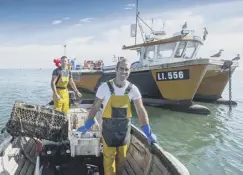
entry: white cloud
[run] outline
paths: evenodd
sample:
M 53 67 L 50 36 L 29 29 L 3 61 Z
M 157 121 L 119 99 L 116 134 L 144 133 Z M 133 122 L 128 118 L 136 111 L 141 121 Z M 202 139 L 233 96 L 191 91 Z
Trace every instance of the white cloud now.
M 92 22 L 90 21 L 94 18 L 84 18 L 79 21 L 83 23 L 87 23 Z
M 55 25 L 62 23 L 63 20 L 69 20 L 70 18 L 71 17 L 66 17 L 61 20 L 56 20 L 52 21 L 52 24 Z
M 84 18 L 79 20 L 80 23 L 76 23 L 70 26 L 73 28 L 74 27 L 78 27 L 83 25 L 84 24 L 91 23 L 91 20 L 93 20 L 93 18 Z
M 124 9 L 126 10 L 130 10 L 134 8 L 135 6 L 135 4 L 126 4 L 128 5 L 124 5 Z
M 62 21 L 60 20 L 56 20 L 51 22 L 53 23 L 51 24 L 56 25 L 62 23 Z
M 125 6 L 130 7 L 135 7 L 135 4 L 128 4 Z
M 5 59 L 4 63 L 0 65 L 0 67 L 26 67 L 30 68 L 49 67 L 54 67 L 53 58 L 63 55 L 63 44 L 67 44 L 67 56 L 76 57 L 78 62 L 82 63 L 86 59 L 103 59 L 106 65 L 112 64 L 112 55 L 123 56 L 128 57 L 131 61 L 135 61 L 137 56 L 135 51 L 122 50 L 122 46 L 134 44 L 134 38 L 130 38 L 130 24 L 135 22 L 134 16 L 123 17 L 113 20 L 102 20 L 96 23 L 89 23 L 90 26 L 71 28 L 65 29 L 59 33 L 60 36 L 72 34 L 74 33 L 79 34 L 79 37 L 71 37 L 58 45 L 32 45 L 0 47 L 0 55 Z M 202 6 L 194 8 L 164 12 L 165 13 L 155 12 L 144 14 L 142 14 L 142 18 L 150 25 L 151 23 L 151 19 L 154 18 L 153 29 L 162 29 L 164 22 L 166 33 L 170 36 L 179 31 L 186 20 L 189 28 L 195 30 L 195 34 L 202 36 L 203 31 L 203 27 L 207 27 L 209 34 L 205 43 L 201 48 L 198 57 L 208 57 L 222 48 L 224 49 L 222 57 L 226 59 L 231 59 L 238 53 L 243 57 L 243 52 L 242 48 L 243 44 L 243 25 L 242 21 L 243 15 L 237 15 L 227 17 L 214 22 L 209 21 L 214 18 L 210 18 L 206 15 L 212 13 L 206 10 L 211 9 L 213 13 L 221 13 L 222 15 L 226 12 L 239 10 L 242 7 L 243 3 L 235 2 L 218 5 Z M 138 34 L 138 42 L 142 42 L 140 31 Z M 51 33 L 45 38 L 52 40 Z M 91 20 L 89 17 L 82 20 L 87 21 Z M 222 8 L 212 8 L 220 6 Z M 201 10 L 201 14 L 197 12 Z M 241 68 L 243 68 L 241 60 Z M 150 31 L 147 28 L 146 32 Z

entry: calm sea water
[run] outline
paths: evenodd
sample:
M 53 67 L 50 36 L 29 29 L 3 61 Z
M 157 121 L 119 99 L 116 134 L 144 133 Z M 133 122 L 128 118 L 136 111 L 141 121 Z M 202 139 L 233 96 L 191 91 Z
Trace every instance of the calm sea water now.
M 230 111 L 228 106 L 222 105 L 199 103 L 206 106 L 213 112 L 207 116 L 175 112 L 146 106 L 149 116 L 153 132 L 157 135 L 160 145 L 166 150 L 178 158 L 189 170 L 192 175 L 243 175 L 243 87 L 243 83 L 240 79 L 243 72 L 238 70 L 234 73 L 232 85 L 233 87 L 233 99 L 239 104 Z M 23 100 L 30 103 L 46 104 L 52 99 L 52 93 L 50 85 L 51 75 L 52 70 L 0 70 L 0 129 L 2 129 L 7 122 L 15 100 Z M 0 144 L 8 134 L 0 134 Z M 134 123 L 139 126 L 138 118 L 135 115 L 134 119 Z M 228 92 L 227 87 L 223 95 L 226 99 L 228 96 Z

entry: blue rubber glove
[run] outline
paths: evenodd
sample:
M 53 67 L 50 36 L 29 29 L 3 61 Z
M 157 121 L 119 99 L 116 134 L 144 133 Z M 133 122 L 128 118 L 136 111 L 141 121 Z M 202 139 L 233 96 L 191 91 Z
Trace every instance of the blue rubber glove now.
M 77 129 L 76 131 L 82 132 L 82 134 L 84 134 L 91 128 L 94 123 L 95 123 L 93 119 L 88 119 L 85 124 L 85 125 L 78 128 Z
M 148 124 L 146 125 L 141 126 L 142 131 L 144 132 L 147 137 L 149 145 L 153 144 L 151 143 L 156 143 L 157 142 L 156 137 L 154 134 L 152 134 L 150 126 Z

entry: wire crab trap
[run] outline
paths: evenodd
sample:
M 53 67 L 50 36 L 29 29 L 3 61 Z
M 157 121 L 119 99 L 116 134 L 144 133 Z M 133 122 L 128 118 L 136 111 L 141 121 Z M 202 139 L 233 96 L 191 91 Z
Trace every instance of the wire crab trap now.
M 65 113 L 43 106 L 39 105 L 28 104 L 24 102 L 20 101 L 16 101 L 12 109 L 11 115 L 9 120 L 6 125 L 6 130 L 10 135 L 15 136 L 23 136 L 54 141 L 59 141 L 64 140 L 68 138 L 68 121 Z

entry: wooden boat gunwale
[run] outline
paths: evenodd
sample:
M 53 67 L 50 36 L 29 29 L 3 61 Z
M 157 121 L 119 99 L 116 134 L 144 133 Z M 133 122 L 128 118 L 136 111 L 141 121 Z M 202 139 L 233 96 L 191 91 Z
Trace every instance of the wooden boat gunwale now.
M 155 143 L 150 146 L 144 133 L 137 128 L 134 124 L 132 124 L 131 135 L 136 137 L 137 139 L 143 143 L 145 147 L 149 149 L 151 153 L 152 154 L 156 155 L 157 158 L 168 168 L 170 172 L 173 172 L 173 174 L 182 175 L 189 175 L 189 173 L 186 167 L 177 159 L 171 154 L 163 149 L 162 148 L 158 143 Z
M 155 155 L 168 170 L 170 172 L 174 175 L 189 175 L 189 173 L 186 167 L 178 160 L 172 155 L 164 150 L 158 145 L 160 144 L 154 143 L 153 145 L 149 146 L 146 136 L 134 125 L 132 123 L 131 135 L 137 138 L 139 141 L 143 143 L 145 147 L 149 149 L 151 152 L 151 154 Z M 10 136 L 6 138 L 3 143 L 0 144 L 0 157 L 2 157 L 5 155 L 5 151 L 7 148 L 14 140 L 12 136 Z M 20 153 L 21 151 L 24 153 L 24 149 L 23 151 L 21 148 L 20 146 Z M 26 158 L 28 155 L 23 154 Z M 18 138 L 21 139 L 23 138 Z

